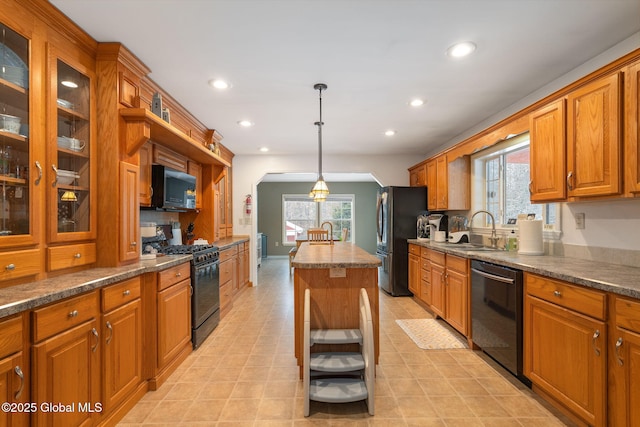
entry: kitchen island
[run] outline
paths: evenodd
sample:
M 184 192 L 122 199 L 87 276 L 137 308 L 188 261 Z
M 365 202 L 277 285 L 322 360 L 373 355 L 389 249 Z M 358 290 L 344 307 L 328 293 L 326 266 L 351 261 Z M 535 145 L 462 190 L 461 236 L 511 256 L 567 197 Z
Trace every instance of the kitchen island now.
M 335 242 L 331 244 L 302 243 L 292 263 L 294 269 L 294 330 L 295 350 L 298 366 L 302 367 L 304 296 L 305 289 L 311 289 L 311 329 L 326 329 L 359 328 L 359 314 L 358 301 L 360 288 L 364 288 L 368 294 L 372 314 L 374 330 L 374 349 L 376 364 L 379 356 L 379 309 L 378 286 L 378 266 L 382 264 L 379 259 L 353 244 L 344 242 Z M 313 351 L 338 351 L 330 346 L 316 346 Z M 358 351 L 357 344 L 351 349 L 341 345 L 339 351 Z

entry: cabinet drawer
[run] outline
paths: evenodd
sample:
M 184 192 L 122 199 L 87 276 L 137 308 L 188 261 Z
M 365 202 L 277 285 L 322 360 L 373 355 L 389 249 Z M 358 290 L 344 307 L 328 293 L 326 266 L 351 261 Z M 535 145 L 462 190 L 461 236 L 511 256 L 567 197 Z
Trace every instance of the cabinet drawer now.
M 635 332 L 640 332 L 640 301 L 636 300 L 633 300 L 616 296 L 615 304 L 616 316 L 616 324 L 619 326 Z
M 446 266 L 448 270 L 452 270 L 466 275 L 468 272 L 468 260 L 464 258 L 459 257 L 450 255 L 447 255 L 446 260 Z
M 96 247 L 95 243 L 87 243 L 85 244 L 68 245 L 48 248 L 48 263 L 47 267 L 48 271 L 53 271 L 96 263 Z
M 18 316 L 7 319 L 0 322 L 0 359 L 4 358 L 4 357 L 22 350 L 23 342 L 22 315 L 18 315 Z
M 598 291 L 539 276 L 532 274 L 525 273 L 525 289 L 526 293 L 558 305 L 601 320 L 605 320 L 606 316 L 606 294 Z
M 190 278 L 190 264 L 191 263 L 187 262 L 159 272 L 158 274 L 157 291 L 167 288 L 183 280 Z
M 429 251 L 429 258 L 431 263 L 440 264 L 438 265 L 444 266 L 445 264 L 445 254 L 441 252 L 430 250 Z
M 180 155 L 157 144 L 154 144 L 152 153 L 153 163 L 163 165 L 176 170 L 187 173 L 188 169 L 188 163 L 186 158 Z
M 412 244 L 409 244 L 409 253 L 414 254 L 420 256 L 421 252 L 421 250 L 420 246 Z
M 225 261 L 220 263 L 220 283 L 223 284 L 231 280 L 233 276 L 233 264 L 234 263 L 229 260 Z
M 429 270 L 422 269 L 421 272 L 421 280 L 424 282 L 430 282 L 431 271 Z
M 98 316 L 98 294 L 96 290 L 92 292 L 68 299 L 40 309 L 36 309 L 32 313 L 33 329 L 33 338 L 34 342 L 38 342 L 82 323 Z
M 230 283 L 228 282 L 220 286 L 220 303 L 221 309 L 223 309 L 232 301 L 233 293 L 232 287 Z
M 111 285 L 105 288 L 101 289 L 102 297 L 102 308 L 103 312 L 107 312 L 136 299 L 140 297 L 141 291 L 141 277 L 136 277 L 117 284 Z
M 0 256 L 0 281 L 23 277 L 40 273 L 42 270 L 40 250 L 35 249 L 33 250 L 16 251 L 1 253 Z
M 428 260 L 429 260 L 430 255 L 430 251 L 428 248 L 424 247 L 420 247 L 420 254 L 423 259 Z
M 430 261 L 431 260 L 422 258 L 421 261 L 421 269 L 429 271 L 430 269 Z
M 237 246 L 233 246 L 231 247 L 223 250 L 219 252 L 219 258 L 221 263 L 232 258 L 232 257 L 237 255 Z

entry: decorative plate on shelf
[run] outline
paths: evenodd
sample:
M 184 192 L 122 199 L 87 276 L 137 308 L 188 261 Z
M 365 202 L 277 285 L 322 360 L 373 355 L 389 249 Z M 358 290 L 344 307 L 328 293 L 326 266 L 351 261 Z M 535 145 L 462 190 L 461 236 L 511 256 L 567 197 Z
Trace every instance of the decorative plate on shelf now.
M 27 89 L 29 80 L 28 75 L 28 68 L 22 59 L 12 50 L 2 43 L 0 43 L 0 77 L 23 88 Z

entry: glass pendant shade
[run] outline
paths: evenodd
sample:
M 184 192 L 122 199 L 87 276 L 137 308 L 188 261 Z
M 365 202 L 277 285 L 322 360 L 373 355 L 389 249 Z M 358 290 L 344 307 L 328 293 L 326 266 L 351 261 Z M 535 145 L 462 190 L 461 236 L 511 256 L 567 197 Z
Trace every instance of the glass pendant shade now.
M 310 194 L 314 199 L 314 201 L 320 202 L 325 201 L 329 193 L 329 190 L 322 176 L 320 176 L 314 186 Z

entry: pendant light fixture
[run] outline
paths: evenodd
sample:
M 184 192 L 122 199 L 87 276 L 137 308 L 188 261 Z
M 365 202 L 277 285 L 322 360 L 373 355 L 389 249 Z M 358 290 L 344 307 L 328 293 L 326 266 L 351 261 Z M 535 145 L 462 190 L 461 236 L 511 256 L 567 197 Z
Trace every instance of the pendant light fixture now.
M 318 178 L 309 195 L 311 197 L 317 202 L 324 202 L 329 194 L 329 190 L 324 180 L 322 173 L 322 124 L 323 126 L 322 117 L 322 91 L 327 89 L 327 85 L 323 83 L 318 83 L 314 85 L 314 89 L 319 91 L 319 121 L 314 124 L 318 126 Z

